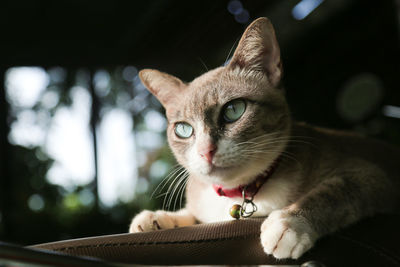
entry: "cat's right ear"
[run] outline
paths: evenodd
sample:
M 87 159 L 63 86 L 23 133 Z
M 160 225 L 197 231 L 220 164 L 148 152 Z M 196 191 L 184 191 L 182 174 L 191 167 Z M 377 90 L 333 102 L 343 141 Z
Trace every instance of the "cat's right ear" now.
M 273 86 L 277 86 L 281 79 L 282 73 L 282 67 L 280 54 L 280 50 L 273 27 L 269 20 L 265 16 L 257 19 L 248 26 L 241 38 L 233 56 L 228 66 L 232 68 L 252 69 L 251 70 L 262 71 L 267 74 L 268 79 Z
M 144 69 L 139 72 L 139 76 L 144 86 L 161 102 L 165 108 L 182 88 L 183 88 L 184 84 L 181 80 L 171 75 L 152 69 Z

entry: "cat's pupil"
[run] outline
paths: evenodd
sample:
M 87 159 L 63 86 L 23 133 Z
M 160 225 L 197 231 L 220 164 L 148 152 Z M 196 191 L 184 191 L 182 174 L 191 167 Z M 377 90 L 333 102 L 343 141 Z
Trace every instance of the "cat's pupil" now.
M 227 103 L 225 108 L 223 110 L 223 118 L 226 122 L 230 123 L 235 121 L 239 119 L 243 114 L 244 113 L 246 108 L 246 104 L 244 100 L 242 99 L 237 99 Z

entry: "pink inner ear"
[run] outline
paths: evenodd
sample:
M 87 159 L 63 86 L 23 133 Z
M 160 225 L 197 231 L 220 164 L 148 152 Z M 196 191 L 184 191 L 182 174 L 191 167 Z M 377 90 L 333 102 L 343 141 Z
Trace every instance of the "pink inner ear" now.
M 211 142 L 209 141 L 204 141 L 206 142 L 199 143 L 197 146 L 197 151 L 201 157 L 205 158 L 209 163 L 212 163 L 212 160 L 217 150 L 217 146 Z
M 181 80 L 176 77 L 160 71 L 152 69 L 144 69 L 139 72 L 139 76 L 141 80 L 144 85 L 162 104 L 165 108 L 169 103 L 174 104 L 172 100 L 176 98 L 182 90 L 185 85 Z
M 279 60 L 278 62 L 274 61 L 273 64 L 272 64 L 268 66 L 267 67 L 268 78 L 271 84 L 275 86 L 278 84 L 281 79 L 282 75 L 282 64 L 280 60 L 280 58 L 277 59 Z

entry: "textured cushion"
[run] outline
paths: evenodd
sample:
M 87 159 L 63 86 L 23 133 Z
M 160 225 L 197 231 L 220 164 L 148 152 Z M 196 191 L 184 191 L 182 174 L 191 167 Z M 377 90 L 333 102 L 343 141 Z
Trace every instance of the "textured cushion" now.
M 178 265 L 183 264 L 238 264 L 242 265 L 259 264 L 301 264 L 312 259 L 328 266 L 400 266 L 400 247 L 397 240 L 400 240 L 400 232 L 397 228 L 400 224 L 400 216 L 395 215 L 389 216 L 381 215 L 361 222 L 337 233 L 326 237 L 318 241 L 315 247 L 298 260 L 278 261 L 264 253 L 259 240 L 260 228 L 263 219 L 251 219 L 199 225 L 145 233 L 125 234 L 95 237 L 71 240 L 36 245 L 31 247 L 55 251 L 72 255 L 96 257 L 110 262 L 159 265 L 164 264 Z

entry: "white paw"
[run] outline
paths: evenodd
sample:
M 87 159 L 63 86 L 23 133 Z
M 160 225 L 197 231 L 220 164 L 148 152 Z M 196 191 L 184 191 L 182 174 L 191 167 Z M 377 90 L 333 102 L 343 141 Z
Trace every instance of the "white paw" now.
M 145 210 L 135 216 L 132 221 L 129 230 L 130 233 L 141 232 L 145 232 L 158 230 L 165 229 L 173 228 L 178 226 L 176 221 L 174 217 L 168 214 L 168 212 L 160 210 L 156 212 Z
M 263 223 L 261 227 L 261 242 L 265 252 L 273 256 L 278 259 L 290 258 L 295 259 L 299 258 L 302 254 L 312 247 L 317 238 L 317 234 L 312 229 L 307 221 L 303 217 L 291 215 L 287 211 L 277 210 L 272 212 L 269 216 Z

